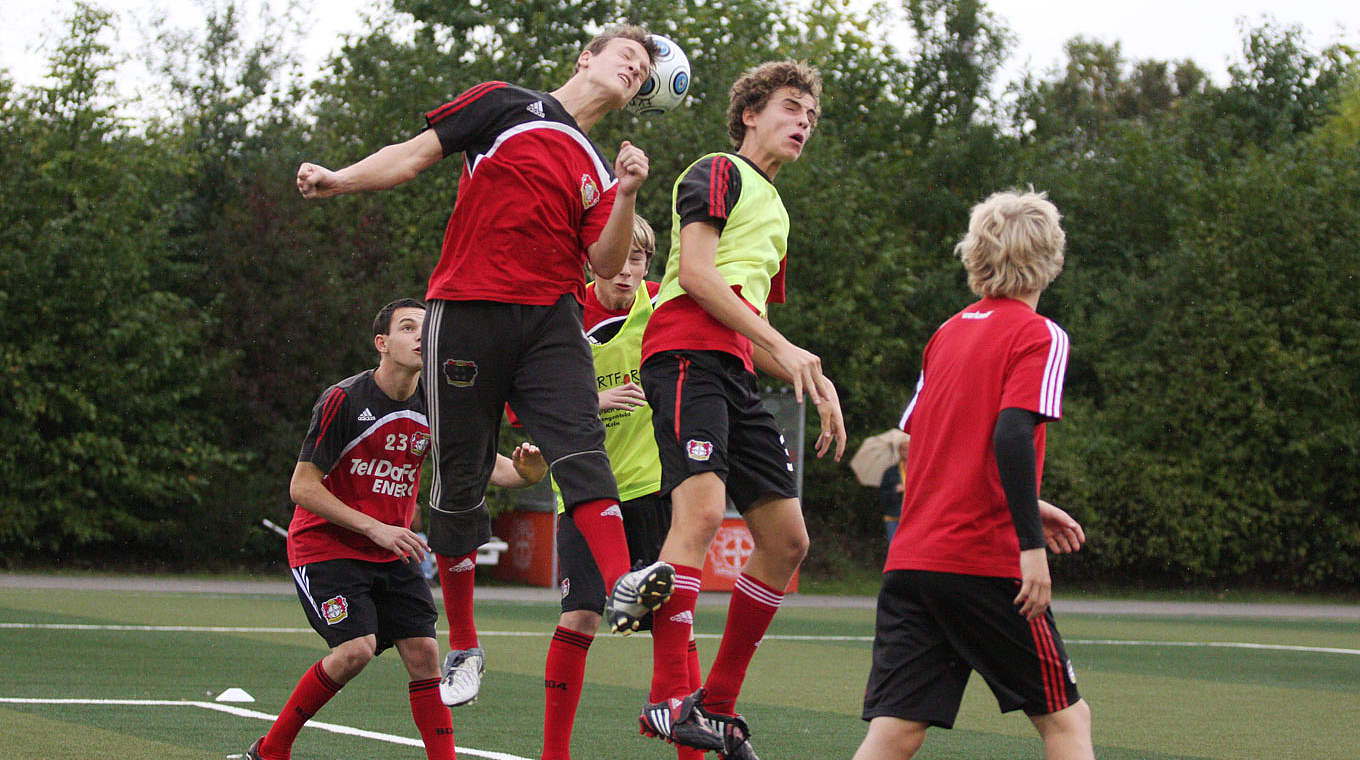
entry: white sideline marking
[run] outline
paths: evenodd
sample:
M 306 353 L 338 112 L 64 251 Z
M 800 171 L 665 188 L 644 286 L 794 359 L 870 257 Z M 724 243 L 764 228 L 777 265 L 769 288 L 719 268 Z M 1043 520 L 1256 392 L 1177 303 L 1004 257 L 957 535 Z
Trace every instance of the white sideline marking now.
M 1360 650 L 1353 649 L 1294 645 L 1281 645 L 1240 642 L 1197 642 L 1175 641 L 1094 639 L 1072 639 L 1065 642 L 1067 643 L 1090 645 L 1138 646 L 1221 648 L 1303 652 L 1354 655 L 1360 655 Z
M 80 630 L 155 632 L 241 633 L 312 634 L 312 628 L 215 626 L 23 623 L 0 623 L 0 629 Z M 1360 650 L 1343 648 L 1240 642 L 1216 642 L 1092 639 L 1064 639 L 1065 644 L 1087 645 L 1219 648 L 1337 654 L 1360 656 Z M 778 641 L 841 642 L 873 642 L 873 636 L 793 635 L 769 634 L 763 640 Z M 550 637 L 551 631 L 534 632 L 520 631 L 478 631 L 478 636 L 499 637 Z M 721 634 L 695 633 L 696 639 L 721 639 Z M 439 631 L 440 636 L 447 631 Z
M 197 701 L 121 699 L 29 698 L 0 697 L 0 703 L 48 705 L 144 706 L 190 706 L 229 714 L 234 716 L 272 721 L 279 716 L 253 710 L 214 703 Z M 371 739 L 400 745 L 424 748 L 421 740 L 319 721 L 309 720 L 305 725 L 333 733 Z M 532 760 L 513 754 L 481 750 L 458 746 L 454 752 L 494 760 Z

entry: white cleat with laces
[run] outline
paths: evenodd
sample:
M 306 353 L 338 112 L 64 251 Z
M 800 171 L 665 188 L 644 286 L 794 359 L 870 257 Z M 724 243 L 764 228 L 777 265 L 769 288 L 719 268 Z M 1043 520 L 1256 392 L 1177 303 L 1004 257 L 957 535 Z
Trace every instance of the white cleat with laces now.
M 441 700 L 446 706 L 453 707 L 471 704 L 477 700 L 485 667 L 485 652 L 479 647 L 449 652 L 444 661 L 442 669 L 443 674 L 439 686 Z

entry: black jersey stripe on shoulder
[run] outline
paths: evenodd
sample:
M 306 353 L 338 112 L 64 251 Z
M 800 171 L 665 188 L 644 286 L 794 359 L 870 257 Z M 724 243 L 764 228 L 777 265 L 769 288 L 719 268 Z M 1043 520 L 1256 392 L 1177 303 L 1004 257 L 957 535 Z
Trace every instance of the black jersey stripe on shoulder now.
M 344 389 L 336 387 L 329 392 L 324 402 L 315 446 L 319 447 L 327 432 L 330 424 L 343 404 L 346 394 Z
M 432 124 L 443 119 L 490 92 L 508 86 L 506 82 L 492 81 L 476 85 L 458 96 L 453 100 L 426 114 L 426 121 Z

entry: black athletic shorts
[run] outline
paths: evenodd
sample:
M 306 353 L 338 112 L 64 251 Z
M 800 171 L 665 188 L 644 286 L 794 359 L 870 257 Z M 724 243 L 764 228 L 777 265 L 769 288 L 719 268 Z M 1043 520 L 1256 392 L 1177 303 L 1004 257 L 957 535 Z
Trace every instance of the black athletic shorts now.
M 1052 714 L 1078 701 L 1075 672 L 1065 652 L 1051 610 L 1033 621 L 1026 621 L 1013 603 L 1021 582 L 1016 579 L 909 570 L 885 572 L 878 602 L 872 666 L 865 694 L 862 719 L 889 716 L 949 728 L 953 725 L 970 672 L 976 670 L 989 684 L 1003 713 L 1021 708 L 1030 716 Z
M 598 413 L 598 392 L 592 354 L 582 330 L 581 307 L 571 294 L 564 294 L 554 305 L 538 306 L 482 301 L 429 301 L 422 339 L 423 376 L 434 463 L 428 541 L 437 554 L 457 557 L 474 551 L 490 538 L 490 520 L 484 496 L 495 465 L 500 424 L 508 401 L 536 445 L 541 449 L 569 509 L 584 501 L 619 498 L 604 446 L 604 429 Z
M 428 583 L 420 573 L 418 565 L 400 560 L 382 563 L 352 559 L 334 559 L 291 568 L 297 593 L 309 622 L 331 649 L 350 640 L 372 634 L 377 636 L 377 653 L 403 639 L 424 637 L 435 638 L 437 613 Z
M 560 514 L 557 525 L 558 576 L 562 600 L 561 605 L 563 614 L 581 609 L 603 614 L 607 593 L 602 576 L 585 539 L 576 526 L 570 514 Z M 620 504 L 629 552 L 635 566 L 651 564 L 657 560 L 670 525 L 671 504 L 657 494 L 649 494 Z M 650 613 L 644 620 L 642 630 L 650 630 Z
M 756 388 L 756 379 L 737 356 L 721 351 L 672 351 L 651 355 L 641 367 L 641 377 L 648 404 L 652 408 L 654 429 L 662 466 L 661 495 L 666 496 L 689 476 L 712 471 L 724 480 L 733 505 L 742 513 L 761 497 L 772 495 L 789 498 L 798 496 L 793 468 L 782 433 L 771 413 L 764 407 Z

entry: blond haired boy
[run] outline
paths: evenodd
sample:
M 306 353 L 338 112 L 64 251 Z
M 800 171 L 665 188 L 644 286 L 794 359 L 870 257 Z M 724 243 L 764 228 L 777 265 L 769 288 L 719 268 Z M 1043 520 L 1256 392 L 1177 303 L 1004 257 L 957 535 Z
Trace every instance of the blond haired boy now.
M 1035 312 L 1040 294 L 1062 270 L 1065 240 L 1058 211 L 1040 192 L 1001 192 L 973 208 L 967 234 L 955 249 L 980 300 L 945 321 L 927 344 L 915 393 L 899 424 L 911 437 L 900 523 L 889 549 L 878 605 L 875 640 L 862 717 L 871 724 L 854 760 L 906 760 L 919 749 L 929 725 L 952 728 L 970 672 L 977 671 L 992 689 L 1003 712 L 1023 708 L 1042 736 L 1048 758 L 1091 758 L 1090 710 L 1077 692 L 1075 674 L 1048 606 L 1052 591 L 1044 544 L 1056 552 L 1076 551 L 1085 539 L 1080 526 L 1068 514 L 1038 499 L 1045 446 L 1045 423 L 1061 418 L 1061 394 L 1068 353 L 1068 336 L 1057 324 Z

